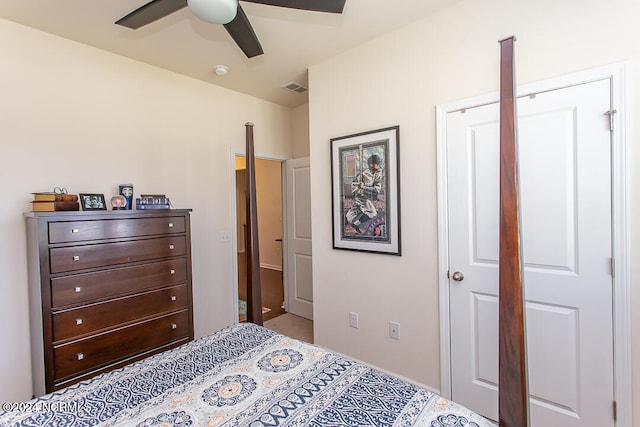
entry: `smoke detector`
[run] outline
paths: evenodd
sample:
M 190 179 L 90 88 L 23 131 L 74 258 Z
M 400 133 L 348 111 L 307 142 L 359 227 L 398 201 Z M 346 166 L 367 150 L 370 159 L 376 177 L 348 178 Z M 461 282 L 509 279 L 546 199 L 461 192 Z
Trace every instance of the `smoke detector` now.
M 217 76 L 223 76 L 227 74 L 229 70 L 229 69 L 227 66 L 223 65 L 217 65 L 213 67 L 213 70 Z

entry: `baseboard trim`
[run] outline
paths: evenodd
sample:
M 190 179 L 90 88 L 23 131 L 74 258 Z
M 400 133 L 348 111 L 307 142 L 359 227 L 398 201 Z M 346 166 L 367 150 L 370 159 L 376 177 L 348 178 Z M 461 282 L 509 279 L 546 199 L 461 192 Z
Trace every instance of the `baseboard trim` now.
M 260 266 L 262 268 L 268 269 L 272 270 L 283 271 L 283 267 L 281 266 L 274 265 L 263 263 L 261 263 Z

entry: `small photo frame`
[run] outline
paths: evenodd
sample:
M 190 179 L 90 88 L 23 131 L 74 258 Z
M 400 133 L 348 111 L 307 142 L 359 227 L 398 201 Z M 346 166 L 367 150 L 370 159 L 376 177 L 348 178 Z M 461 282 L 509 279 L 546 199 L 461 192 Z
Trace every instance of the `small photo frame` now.
M 104 194 L 86 193 L 80 193 L 79 196 L 82 208 L 83 211 L 100 210 L 107 210 Z
M 399 126 L 385 128 L 331 139 L 332 216 L 333 232 L 333 248 L 397 255 L 401 255 L 400 227 L 399 178 Z

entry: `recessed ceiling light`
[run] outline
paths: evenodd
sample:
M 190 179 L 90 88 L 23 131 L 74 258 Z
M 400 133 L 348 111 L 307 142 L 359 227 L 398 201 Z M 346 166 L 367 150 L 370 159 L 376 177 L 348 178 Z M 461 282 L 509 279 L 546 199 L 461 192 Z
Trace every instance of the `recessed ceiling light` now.
M 229 69 L 227 66 L 223 65 L 217 65 L 213 67 L 213 70 L 217 76 L 223 76 L 227 74 L 229 70 Z

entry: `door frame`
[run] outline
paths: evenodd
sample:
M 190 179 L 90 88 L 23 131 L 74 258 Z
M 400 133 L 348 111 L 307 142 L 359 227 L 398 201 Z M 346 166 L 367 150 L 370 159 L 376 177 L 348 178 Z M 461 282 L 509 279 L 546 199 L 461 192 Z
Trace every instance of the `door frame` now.
M 613 130 L 611 134 L 612 190 L 612 250 L 615 261 L 613 267 L 613 305 L 614 397 L 617 409 L 615 425 L 621 427 L 630 427 L 632 423 L 631 283 L 630 262 L 630 235 L 628 146 L 626 140 L 625 63 L 617 63 L 517 87 L 518 98 L 598 80 L 610 80 L 613 109 L 617 110 L 613 117 Z M 438 268 L 440 323 L 440 346 L 441 396 L 451 398 L 450 304 L 448 271 L 449 267 L 449 235 L 447 189 L 447 150 L 446 119 L 448 113 L 489 104 L 499 101 L 499 92 L 488 94 L 436 106 L 437 139 L 436 146 L 437 150 L 438 250 Z
M 237 215 L 236 192 L 236 177 L 235 160 L 236 156 L 246 157 L 246 150 L 242 150 L 232 149 L 230 153 L 230 185 L 232 197 L 230 199 L 230 218 L 232 223 L 230 229 L 230 233 L 232 272 L 233 277 L 232 279 L 233 289 L 232 293 L 233 297 L 233 324 L 238 323 L 239 314 L 238 305 L 238 268 L 237 239 L 238 237 L 236 221 Z M 287 159 L 283 156 L 263 154 L 256 153 L 253 158 L 257 159 L 276 161 L 281 162 L 281 172 Z M 282 210 L 286 203 L 286 194 L 282 192 Z M 283 249 L 285 243 L 283 234 Z M 279 191 L 283 191 L 282 185 Z M 285 226 L 283 217 L 283 228 Z M 283 272 L 284 270 L 284 259 L 283 261 Z M 286 296 L 286 286 L 284 290 Z

